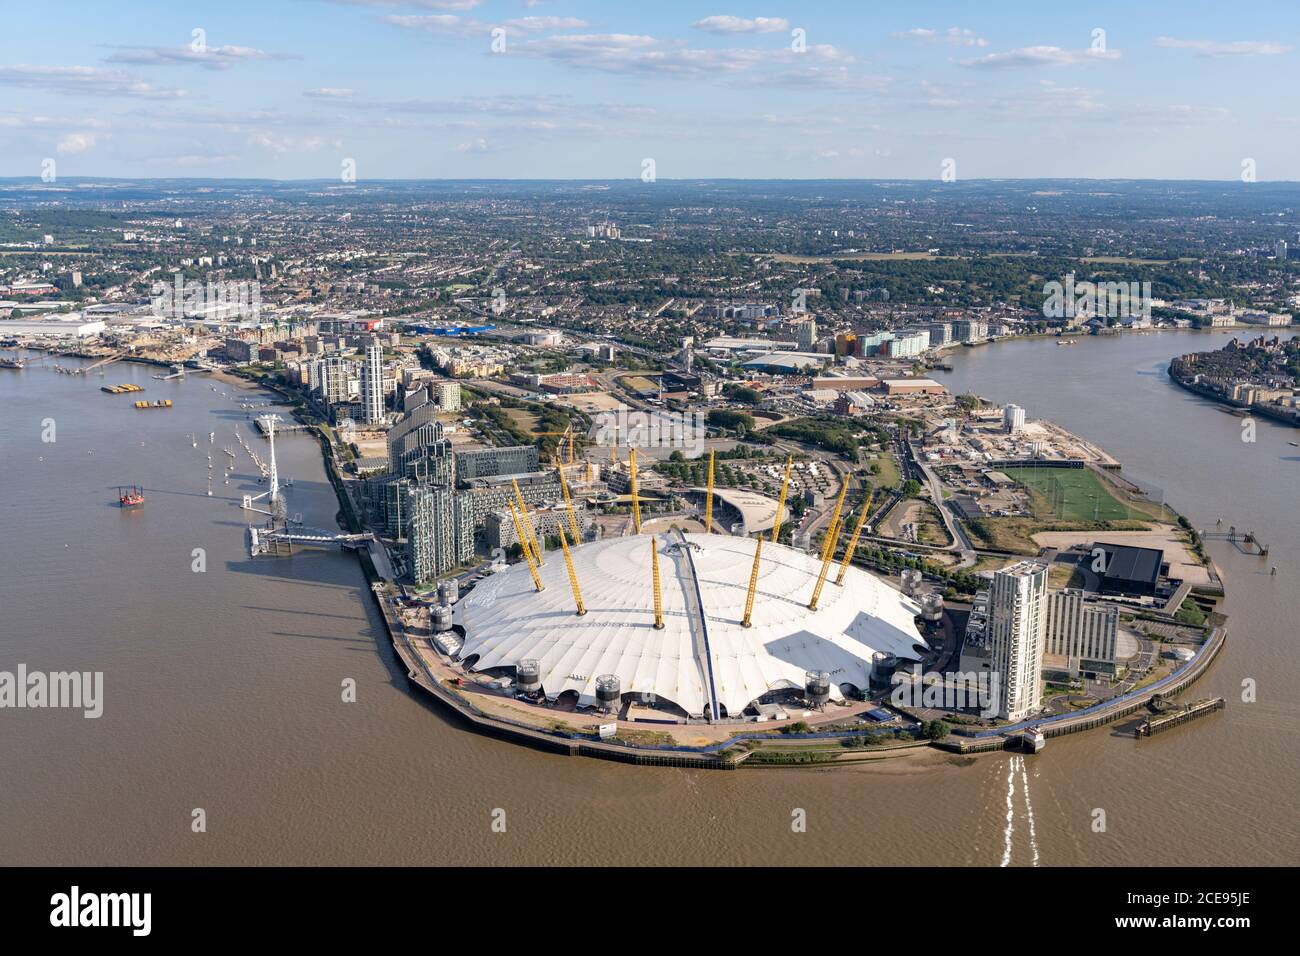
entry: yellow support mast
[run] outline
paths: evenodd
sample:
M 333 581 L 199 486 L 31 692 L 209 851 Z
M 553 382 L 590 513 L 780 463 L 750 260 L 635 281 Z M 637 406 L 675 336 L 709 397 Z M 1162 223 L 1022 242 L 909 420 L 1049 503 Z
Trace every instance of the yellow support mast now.
M 660 630 L 664 628 L 661 586 L 659 564 L 657 553 L 657 538 L 652 536 L 650 543 L 652 558 L 652 576 L 655 620 L 654 627 Z
M 531 520 L 516 479 L 512 479 L 512 485 L 520 515 L 527 535 L 526 540 L 533 550 L 538 566 L 544 566 L 544 562 Z
M 586 609 L 583 601 L 577 576 L 571 557 L 566 535 L 561 524 L 558 529 L 571 588 L 575 603 L 577 616 L 585 615 Z
M 714 484 L 714 469 L 715 453 L 712 448 L 710 452 L 706 496 L 705 529 L 706 534 L 711 533 L 712 515 Z
M 569 524 L 574 540 L 575 545 L 581 542 L 581 536 L 573 507 L 569 488 L 564 473 L 563 466 L 558 471 Z
M 759 536 L 756 541 L 756 548 L 751 571 L 742 626 L 746 628 L 751 627 L 751 621 L 757 586 L 763 538 Z
M 858 541 L 872 503 L 873 493 L 869 490 L 867 494 L 857 521 L 847 546 L 835 580 L 836 585 L 842 585 L 847 569 L 856 550 Z
M 752 611 L 756 595 L 756 590 L 760 565 L 762 538 L 761 534 L 757 540 L 756 547 L 747 594 L 744 617 L 741 624 L 747 628 L 751 626 Z M 788 456 L 783 483 L 777 508 L 771 539 L 773 543 L 777 543 L 780 530 L 781 516 L 786 498 L 792 463 L 792 456 Z
M 522 550 L 535 586 L 535 590 L 539 592 L 543 590 L 544 586 L 541 581 L 536 564 L 533 558 L 528 540 L 525 535 L 523 525 L 513 502 L 508 502 L 517 535 L 520 541 Z
M 834 554 L 835 544 L 838 536 L 840 515 L 848 484 L 847 475 L 836 503 L 823 547 L 822 563 L 814 591 L 808 606 L 810 611 L 816 611 L 821 592 Z
M 639 497 L 637 475 L 636 449 L 631 447 L 629 460 L 630 476 L 630 485 L 632 512 L 634 523 L 635 533 L 640 534 L 641 530 L 641 520 L 639 504 Z
M 786 500 L 792 465 L 792 455 L 788 455 L 781 489 L 775 516 L 771 540 L 775 543 L 779 543 L 779 534 L 782 521 L 782 516 Z

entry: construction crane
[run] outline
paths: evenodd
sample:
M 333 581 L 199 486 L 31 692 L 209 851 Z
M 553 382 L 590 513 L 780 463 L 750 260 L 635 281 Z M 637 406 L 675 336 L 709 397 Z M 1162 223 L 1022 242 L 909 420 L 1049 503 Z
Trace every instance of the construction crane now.
M 522 518 L 527 535 L 526 540 L 535 552 L 535 557 L 539 566 L 544 566 L 544 561 L 541 552 L 529 514 L 516 479 L 512 479 L 512 485 L 519 511 Z
M 655 620 L 654 625 L 655 629 L 660 630 L 664 628 L 661 584 L 657 548 L 657 539 L 652 536 L 650 542 L 652 558 L 652 576 Z
M 711 533 L 714 484 L 714 471 L 715 453 L 713 449 L 710 449 L 709 465 L 706 494 L 705 529 L 706 534 Z
M 573 537 L 575 545 L 581 542 L 581 536 L 573 507 L 569 488 L 564 473 L 563 467 L 559 467 L 558 471 L 569 524 Z
M 568 464 L 572 466 L 575 462 L 575 435 L 570 425 L 568 436 Z
M 856 550 L 858 541 L 872 503 L 873 493 L 869 489 L 842 559 L 835 581 L 836 585 L 842 585 L 847 569 Z
M 532 555 L 529 542 L 524 532 L 524 528 L 517 510 L 513 502 L 508 502 L 516 531 L 524 556 L 529 568 L 536 591 L 541 591 L 545 588 L 541 581 L 537 565 Z
M 792 465 L 792 455 L 788 455 L 782 485 L 776 510 L 772 532 L 772 542 L 778 543 L 783 512 L 786 500 Z
M 586 609 L 583 601 L 577 576 L 572 560 L 567 539 L 562 524 L 558 529 L 567 571 L 576 607 L 577 616 L 585 615 Z
M 631 447 L 629 461 L 631 502 L 635 533 L 640 534 L 641 530 L 641 522 L 638 487 L 636 449 Z
M 846 476 L 836 503 L 823 547 L 822 560 L 821 566 L 817 581 L 808 607 L 810 611 L 816 611 L 819 600 L 834 552 L 835 544 L 840 529 L 839 524 L 840 515 L 848 484 L 848 477 Z

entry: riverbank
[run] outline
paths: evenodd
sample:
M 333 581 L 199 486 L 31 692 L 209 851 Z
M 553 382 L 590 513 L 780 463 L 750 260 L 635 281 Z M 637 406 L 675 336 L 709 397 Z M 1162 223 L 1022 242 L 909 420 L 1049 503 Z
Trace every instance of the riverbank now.
M 613 736 L 535 725 L 509 714 L 510 708 L 527 706 L 499 697 L 508 706 L 487 708 L 499 698 L 476 702 L 459 687 L 462 677 L 451 660 L 434 647 L 431 640 L 413 635 L 404 625 L 393 594 L 395 583 L 381 578 L 369 553 L 356 551 L 390 642 L 407 672 L 408 679 L 471 730 L 548 752 L 644 765 L 728 769 L 761 766 L 824 766 L 915 757 L 916 751 L 938 751 L 968 755 L 1003 750 L 1015 746 L 1018 733 L 1033 724 L 1049 737 L 1086 731 L 1134 713 L 1158 693 L 1176 694 L 1197 679 L 1217 656 L 1225 636 L 1221 627 L 1199 648 L 1195 657 L 1170 675 L 1148 687 L 1082 712 L 993 729 L 965 737 L 955 733 L 943 741 L 898 737 L 886 746 L 864 747 L 857 743 L 874 730 L 866 724 L 849 730 L 799 733 L 775 729 L 763 732 L 737 732 L 707 744 L 635 743 L 625 739 L 634 735 L 653 736 L 659 728 L 635 722 L 607 721 L 616 727 Z M 339 503 L 341 522 L 353 533 L 363 525 L 344 483 L 333 444 L 324 428 L 314 424 L 326 471 Z M 244 382 L 272 390 L 290 404 L 300 405 L 302 399 L 280 386 L 236 370 L 230 374 Z M 844 719 L 856 719 L 856 715 L 846 712 Z
M 1181 388 L 1214 402 L 1231 411 L 1262 416 L 1300 429 L 1300 416 L 1289 414 L 1262 404 L 1255 403 L 1244 405 L 1235 403 L 1220 393 L 1206 386 L 1193 382 L 1175 374 L 1171 363 L 1168 373 L 1170 379 Z

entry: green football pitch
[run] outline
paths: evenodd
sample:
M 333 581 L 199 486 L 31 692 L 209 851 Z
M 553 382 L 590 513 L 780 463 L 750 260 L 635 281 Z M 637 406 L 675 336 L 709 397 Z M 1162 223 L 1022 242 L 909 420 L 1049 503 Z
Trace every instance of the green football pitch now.
M 1004 469 L 1004 473 L 1017 482 L 1029 487 L 1034 493 L 1033 507 L 1037 517 L 1056 516 L 1064 520 L 1081 521 L 1114 521 L 1159 518 L 1161 509 L 1159 502 L 1148 503 L 1140 501 L 1128 502 L 1121 498 L 1089 469 L 1047 468 L 1020 467 Z

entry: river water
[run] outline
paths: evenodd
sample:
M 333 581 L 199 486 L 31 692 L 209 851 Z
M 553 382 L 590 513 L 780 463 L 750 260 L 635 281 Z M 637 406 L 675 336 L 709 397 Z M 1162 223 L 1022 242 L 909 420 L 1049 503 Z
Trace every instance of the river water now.
M 251 560 L 246 550 L 240 495 L 265 489 L 234 437 L 235 425 L 259 448 L 240 402 L 266 397 L 204 376 L 160 383 L 148 367 L 121 365 L 78 378 L 34 364 L 23 372 L 0 370 L 0 529 L 0 669 L 103 671 L 105 710 L 98 720 L 67 710 L 0 710 L 0 863 L 47 864 L 509 864 L 981 864 L 1296 863 L 1297 855 L 1296 652 L 1300 526 L 1294 501 L 1300 462 L 1295 432 L 1261 420 L 1255 445 L 1240 442 L 1240 421 L 1169 384 L 1162 367 L 1172 354 L 1222 345 L 1223 335 L 1182 333 L 1089 340 L 1068 349 L 1036 340 L 957 351 L 948 382 L 1079 430 L 1125 462 L 1125 474 L 1164 489 L 1170 502 L 1202 526 L 1218 518 L 1257 531 L 1274 549 L 1268 562 L 1212 547 L 1228 585 L 1232 633 L 1224 654 L 1195 691 L 1227 695 L 1228 710 L 1139 743 L 1107 729 L 1052 741 L 1037 757 L 925 758 L 834 770 L 775 769 L 725 772 L 638 767 L 543 754 L 467 732 L 411 691 L 393 657 L 354 557 L 325 552 Z M 281 474 L 294 477 L 289 506 L 310 525 L 332 527 L 337 507 L 312 438 L 291 435 L 276 442 Z M 171 410 L 135 411 L 131 396 L 107 396 L 98 386 L 130 380 L 176 403 Z M 117 508 L 117 484 L 144 484 L 148 502 L 136 512 Z M 230 484 L 223 484 L 224 446 L 240 455 Z M 1258 703 L 1239 703 L 1245 678 L 1258 681 Z M 357 702 L 343 702 L 342 683 L 356 681 Z M 795 810 L 806 812 L 807 832 L 792 832 Z M 213 497 L 206 496 L 209 451 L 213 458 Z M 1095 810 L 1105 811 L 1106 832 L 1094 832 Z M 192 829 L 195 809 L 203 810 L 206 832 Z M 497 809 L 505 811 L 505 833 L 491 826 Z M 41 441 L 52 418 L 56 441 Z M 207 569 L 192 569 L 200 547 Z

